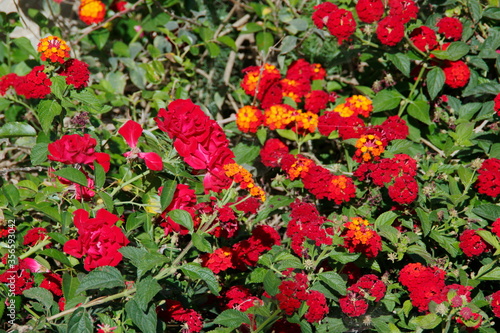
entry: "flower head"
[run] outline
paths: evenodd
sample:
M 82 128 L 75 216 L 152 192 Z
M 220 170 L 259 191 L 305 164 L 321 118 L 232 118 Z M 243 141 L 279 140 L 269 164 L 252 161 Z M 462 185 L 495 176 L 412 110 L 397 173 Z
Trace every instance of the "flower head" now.
M 355 145 L 357 149 L 353 158 L 355 160 L 361 163 L 364 162 L 368 162 L 374 160 L 379 160 L 380 155 L 385 151 L 384 144 L 379 137 L 373 134 L 367 134 L 361 136 L 357 141 Z
M 376 257 L 382 248 L 381 236 L 374 230 L 369 222 L 359 217 L 350 218 L 350 221 L 344 224 L 345 229 L 341 236 L 344 237 L 344 247 L 348 249 L 352 253 L 359 252 L 363 253 L 368 257 Z
M 256 107 L 248 105 L 243 107 L 238 110 L 236 117 L 236 123 L 239 130 L 245 133 L 251 132 L 252 133 L 256 133 L 258 128 L 263 124 L 264 116 L 261 110 Z
M 360 20 L 366 23 L 372 23 L 377 21 L 381 19 L 381 18 L 384 13 L 384 5 L 382 0 L 359 0 L 356 5 L 356 11 Z
M 82 21 L 88 25 L 95 23 L 99 23 L 103 21 L 106 14 L 106 5 L 102 1 L 98 0 L 81 0 L 78 12 L 79 16 Z
M 455 41 L 460 40 L 462 35 L 463 30 L 463 26 L 458 18 L 450 17 L 442 17 L 435 25 L 439 28 L 438 33 L 443 34 L 447 39 L 451 39 Z
M 66 82 L 68 85 L 72 84 L 76 89 L 80 89 L 88 86 L 89 76 L 90 78 L 90 72 L 88 68 L 88 64 L 82 61 L 75 59 L 69 59 L 64 62 L 63 66 L 57 71 L 58 74 L 66 77 Z
M 49 37 L 42 38 L 39 43 L 37 47 L 37 51 L 41 54 L 41 60 L 45 62 L 47 60 L 56 63 L 54 62 L 64 63 L 64 59 L 69 57 L 69 52 L 70 48 L 65 41 L 60 38 L 56 36 L 47 36 Z
M 398 17 L 389 15 L 384 18 L 380 21 L 378 23 L 377 27 L 376 34 L 381 43 L 390 46 L 394 46 L 402 40 L 404 36 L 404 24 Z

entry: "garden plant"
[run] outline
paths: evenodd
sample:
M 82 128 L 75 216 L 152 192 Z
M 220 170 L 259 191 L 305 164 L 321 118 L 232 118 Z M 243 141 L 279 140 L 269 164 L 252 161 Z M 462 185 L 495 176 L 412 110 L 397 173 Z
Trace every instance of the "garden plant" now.
M 33 5 L 16 1 L 17 11 L 0 14 L 0 332 L 118 333 L 141 332 L 276 332 L 473 332 L 492 333 L 500 331 L 500 13 L 499 0 L 342 0 L 327 2 L 316 0 L 40 0 Z M 29 37 L 15 33 L 30 23 Z

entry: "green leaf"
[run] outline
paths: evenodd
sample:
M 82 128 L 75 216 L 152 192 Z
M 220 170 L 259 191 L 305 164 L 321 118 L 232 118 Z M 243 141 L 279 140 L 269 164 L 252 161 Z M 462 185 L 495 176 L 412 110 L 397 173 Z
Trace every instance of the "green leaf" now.
M 160 197 L 160 203 L 161 211 L 164 211 L 170 204 L 173 198 L 175 192 L 177 188 L 177 182 L 174 180 L 166 180 L 162 185 L 162 191 Z
M 208 253 L 212 252 L 212 248 L 210 243 L 205 237 L 209 234 L 197 232 L 192 234 L 192 238 L 193 244 L 199 251 Z
M 67 333 L 93 333 L 94 329 L 91 318 L 88 312 L 82 307 L 80 307 L 72 314 L 68 322 Z
M 430 233 L 430 237 L 433 239 L 444 249 L 453 257 L 457 256 L 459 252 L 458 247 L 458 243 L 459 243 L 456 239 L 448 237 L 441 235 L 438 231 L 434 230 L 433 229 Z
M 102 105 L 95 94 L 94 93 L 90 88 L 87 88 L 80 91 L 75 90 L 71 90 L 70 97 L 81 103 L 86 106 L 90 107 L 90 110 L 95 113 L 99 113 L 102 109 Z
M 15 185 L 8 183 L 2 187 L 3 192 L 9 203 L 12 207 L 16 207 L 18 204 L 20 200 L 20 195 L 19 191 Z
M 30 125 L 26 123 L 20 122 L 10 122 L 3 125 L 0 129 L 0 138 L 13 138 L 17 137 L 36 136 L 37 134 L 35 129 Z
M 496 219 L 500 217 L 500 206 L 499 206 L 492 204 L 486 204 L 478 206 L 472 209 L 472 213 L 473 213 L 481 217 L 491 221 L 495 221 Z
M 80 286 L 80 282 L 77 277 L 73 277 L 68 273 L 64 273 L 62 279 L 63 277 L 62 284 L 62 288 L 63 294 L 67 302 L 73 298 L 76 294 L 76 289 L 77 291 L 79 284 Z
M 422 208 L 418 207 L 416 210 L 417 215 L 420 222 L 421 228 L 422 226 L 423 235 L 426 236 L 430 233 L 432 225 L 432 222 L 429 217 L 429 213 L 425 212 Z
M 232 149 L 235 156 L 235 162 L 241 165 L 246 164 L 251 164 L 259 155 L 260 151 L 260 147 L 257 145 L 249 145 L 243 142 L 240 142 Z
M 168 213 L 168 215 L 173 221 L 186 228 L 191 232 L 193 231 L 193 221 L 191 215 L 186 211 L 182 209 L 174 209 Z
M 38 53 L 33 46 L 31 42 L 28 38 L 24 37 L 19 37 L 21 38 L 17 38 L 13 39 L 14 44 L 19 48 L 27 53 L 36 59 L 40 58 Z
M 148 312 L 144 312 L 140 307 L 135 298 L 133 298 L 125 304 L 125 308 L 127 315 L 138 328 L 143 332 L 156 332 L 157 321 L 157 317 L 154 306 L 150 307 Z
M 428 102 L 426 101 L 411 101 L 408 107 L 408 114 L 414 118 L 428 125 L 432 124 L 429 113 L 430 107 Z
M 213 322 L 216 324 L 231 328 L 236 328 L 240 326 L 244 323 L 251 325 L 248 315 L 240 311 L 233 309 L 228 309 L 219 314 L 214 320 Z
M 162 288 L 155 279 L 154 280 L 152 276 L 148 276 L 142 280 L 136 285 L 137 291 L 135 295 L 134 294 L 134 299 L 139 307 L 142 311 L 146 311 L 148 307 L 148 304 L 153 298 Z
M 245 33 L 244 34 L 256 32 L 262 31 L 262 26 L 258 24 L 253 22 L 249 22 L 242 28 L 241 33 Z
M 52 293 L 48 290 L 44 288 L 38 287 L 33 287 L 31 288 L 23 291 L 23 295 L 29 298 L 34 299 L 38 301 L 48 310 L 50 309 L 54 302 Z
M 50 249 L 45 249 L 39 253 L 41 254 L 52 258 L 69 267 L 73 266 L 67 256 L 61 252 L 53 248 L 48 248 Z
M 110 35 L 110 31 L 106 29 L 100 29 L 93 31 L 90 35 L 90 37 L 98 49 L 101 50 L 106 44 Z
M 500 20 L 500 8 L 496 7 L 489 7 L 491 8 L 486 8 L 483 13 L 483 17 L 484 17 L 495 20 Z
M 387 58 L 394 64 L 396 68 L 400 71 L 407 77 L 409 77 L 410 73 L 410 60 L 407 55 L 406 55 L 402 53 L 398 53 L 396 54 L 387 54 Z
M 54 100 L 42 100 L 39 104 L 37 108 L 37 115 L 41 125 L 44 132 L 48 132 L 53 126 L 53 122 L 55 117 L 61 114 L 62 110 L 62 106 L 58 102 Z
M 496 281 L 500 280 L 500 267 L 495 267 L 495 268 L 491 270 L 485 274 L 483 274 L 479 277 L 477 278 L 480 280 L 485 280 Z M 479 276 L 479 271 L 478 274 Z
M 81 279 L 81 283 L 76 292 L 77 294 L 90 289 L 110 288 L 119 287 L 124 287 L 125 285 L 124 278 L 121 274 L 119 270 L 114 267 L 108 266 L 103 266 L 97 268 L 86 275 Z
M 329 286 L 331 288 L 336 291 L 340 293 L 340 295 L 346 295 L 347 289 L 346 285 L 346 281 L 337 273 L 332 271 L 326 271 L 328 272 L 323 272 L 318 275 L 319 279 Z
M 373 111 L 374 113 L 393 109 L 399 106 L 403 97 L 398 91 L 394 90 L 386 90 L 381 91 L 374 96 L 373 101 Z
M 499 242 L 497 237 L 490 232 L 486 230 L 476 230 L 475 232 L 484 240 L 488 243 L 495 248 L 496 252 L 500 250 L 500 242 Z
M 387 211 L 378 216 L 374 224 L 376 228 L 378 228 L 385 225 L 387 226 L 391 226 L 393 222 L 397 217 L 398 219 L 398 214 L 397 214 L 392 211 Z
M 463 95 L 465 97 L 473 95 L 480 95 L 484 94 L 497 95 L 500 90 L 500 84 L 495 82 L 490 82 L 486 83 L 483 83 L 476 86 L 472 88 L 467 90 Z
M 83 172 L 72 167 L 67 167 L 62 169 L 61 169 L 54 172 L 54 174 L 70 181 L 86 187 L 88 186 L 88 183 L 86 175 Z
M 267 52 L 269 48 L 273 46 L 274 44 L 274 36 L 272 33 L 266 32 L 258 32 L 256 35 L 256 43 L 259 50 L 262 51 Z
M 237 51 L 237 47 L 235 42 L 234 39 L 226 35 L 227 36 L 222 36 L 217 38 L 217 42 L 218 41 L 230 47 L 233 51 Z
M 445 76 L 444 72 L 441 68 L 437 67 L 429 71 L 429 72 L 426 79 L 427 89 L 431 99 L 437 98 L 436 97 L 442 89 L 444 85 L 445 80 Z
M 279 289 L 278 288 L 281 283 L 281 281 L 272 270 L 268 270 L 265 275 L 264 278 L 263 283 L 265 291 L 266 291 L 269 295 L 274 296 L 279 293 Z
M 330 253 L 330 258 L 331 258 L 337 261 L 342 264 L 346 264 L 350 262 L 353 262 L 358 259 L 361 255 L 361 253 L 338 252 L 334 250 L 333 249 Z
M 98 193 L 99 197 L 103 200 L 107 210 L 109 211 L 113 211 L 114 207 L 114 203 L 112 197 L 107 193 L 103 191 L 99 191 Z
M 446 50 L 440 50 L 432 51 L 431 53 L 437 58 L 443 60 L 456 61 L 458 60 L 469 53 L 470 49 L 468 45 L 466 43 L 458 41 L 459 42 L 452 42 Z
M 201 267 L 198 263 L 187 263 L 180 267 L 184 274 L 188 275 L 192 279 L 204 281 L 207 285 L 211 292 L 217 296 L 219 295 L 219 291 L 220 287 L 218 282 L 213 272 L 209 269 L 205 267 Z
M 434 328 L 441 323 L 442 319 L 441 317 L 434 313 L 430 313 L 430 314 L 423 316 L 419 316 L 415 318 L 414 318 L 410 321 L 413 322 L 420 327 L 424 329 L 430 330 Z
M 476 23 L 478 23 L 482 16 L 482 8 L 480 3 L 479 0 L 468 0 L 467 2 L 469 9 L 470 12 L 472 16 L 473 21 Z
M 286 54 L 295 49 L 297 42 L 298 38 L 294 36 L 286 36 L 283 40 L 281 46 L 281 54 Z
M 211 58 L 215 58 L 220 54 L 221 50 L 219 46 L 216 43 L 212 42 L 207 42 L 206 45 L 209 52 L 209 54 Z
M 298 136 L 297 133 L 290 129 L 276 129 L 277 134 L 284 138 L 292 141 L 296 141 L 298 140 Z
M 49 153 L 48 150 L 48 143 L 37 143 L 32 149 L 30 155 L 30 160 L 32 165 L 34 166 L 39 165 L 46 161 Z
M 55 76 L 51 78 L 52 83 L 51 88 L 51 92 L 59 99 L 63 99 L 63 94 L 67 86 L 66 82 L 66 78 L 63 76 Z
M 95 184 L 94 184 L 96 189 L 99 189 L 103 187 L 105 183 L 106 175 L 103 167 L 98 163 L 94 161 L 94 170 Z

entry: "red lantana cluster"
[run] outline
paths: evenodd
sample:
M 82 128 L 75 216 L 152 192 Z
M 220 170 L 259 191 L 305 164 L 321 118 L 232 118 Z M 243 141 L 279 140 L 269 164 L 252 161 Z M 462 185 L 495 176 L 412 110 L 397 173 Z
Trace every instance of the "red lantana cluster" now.
M 343 246 L 351 253 L 361 253 L 370 258 L 376 257 L 382 248 L 382 241 L 380 235 L 376 232 L 368 221 L 358 217 L 354 217 L 344 224 L 344 230 L 340 236 L 344 238 L 344 242 Z
M 286 315 L 291 316 L 300 308 L 304 301 L 309 307 L 304 316 L 307 321 L 311 323 L 321 321 L 329 311 L 324 294 L 318 291 L 309 289 L 308 276 L 303 273 L 297 273 L 291 275 L 291 280 L 286 280 L 282 281 L 279 287 L 279 293 L 275 296 L 279 303 L 279 307 Z
M 87 87 L 89 82 L 90 72 L 88 68 L 90 66 L 84 62 L 77 59 L 69 59 L 63 63 L 61 67 L 56 73 L 60 75 L 66 77 L 66 82 L 68 85 L 72 85 L 77 89 L 81 89 Z
M 466 256 L 471 257 L 475 257 L 479 256 L 484 253 L 489 252 L 493 248 L 488 243 L 483 240 L 481 236 L 477 234 L 475 230 L 468 229 L 462 232 L 459 238 L 460 243 L 459 245 L 462 250 Z M 482 228 L 477 230 L 483 230 Z
M 347 289 L 347 295 L 339 299 L 339 304 L 343 313 L 351 317 L 357 317 L 366 314 L 369 306 L 369 301 L 378 302 L 385 296 L 386 286 L 376 275 L 370 274 L 363 276 L 355 283 Z
M 496 235 L 496 236 L 500 238 L 500 218 L 498 218 L 492 223 L 492 227 L 491 232 Z
M 500 93 L 499 93 L 495 96 L 494 101 L 494 110 L 499 117 L 500 115 Z M 2 93 L 1 82 L 0 80 L 0 94 Z
M 356 22 L 354 19 L 352 12 L 338 7 L 330 2 L 324 2 L 314 7 L 315 11 L 312 15 L 312 19 L 315 25 L 320 29 L 326 27 L 330 33 L 338 39 L 338 43 L 340 44 L 354 33 L 356 29 Z
M 494 158 L 484 160 L 478 172 L 479 174 L 476 186 L 479 193 L 487 195 L 495 199 L 500 193 L 500 159 Z
M 257 263 L 261 254 L 270 250 L 275 245 L 281 245 L 281 238 L 278 232 L 270 226 L 264 225 L 259 225 L 252 230 L 252 236 L 233 245 L 232 248 L 232 260 L 235 268 L 241 270 L 247 270 L 247 266 L 254 267 Z
M 229 142 L 225 134 L 219 124 L 210 118 L 203 112 L 199 106 L 194 104 L 191 100 L 178 99 L 170 103 L 167 109 L 160 109 L 155 120 L 161 130 L 167 133 L 174 141 L 174 147 L 182 158 L 184 162 L 199 172 L 206 171 L 204 178 L 204 186 L 206 192 L 212 191 L 219 192 L 223 189 L 228 188 L 231 184 L 231 179 L 225 175 L 224 167 L 225 165 L 234 163 L 234 154 L 229 148 Z
M 259 127 L 263 125 L 268 127 L 272 130 L 277 129 L 291 129 L 300 134 L 314 132 L 318 125 L 317 114 L 322 110 L 326 108 L 328 103 L 335 100 L 335 96 L 321 90 L 311 90 L 312 81 L 325 79 L 326 71 L 318 64 L 310 64 L 302 58 L 290 64 L 284 79 L 276 67 L 267 63 L 262 66 L 252 66 L 243 70 L 245 75 L 241 83 L 245 93 L 256 98 L 260 106 L 244 106 L 238 110 L 236 122 L 239 129 L 243 132 L 255 133 Z M 289 97 L 295 104 L 303 106 L 304 111 L 283 103 L 285 97 Z
M 105 209 L 98 210 L 95 218 L 89 218 L 89 213 L 83 209 L 79 209 L 74 212 L 74 224 L 78 231 L 78 238 L 70 240 L 64 244 L 63 248 L 64 252 L 77 258 L 81 258 L 85 256 L 84 263 L 84 268 L 89 271 L 102 266 L 115 266 L 121 261 L 123 256 L 118 250 L 122 247 L 126 246 L 129 242 L 122 230 L 114 224 L 119 221 L 119 217 L 109 212 Z
M 47 231 L 46 229 L 41 227 L 37 227 L 29 230 L 24 237 L 23 241 L 23 245 L 35 246 L 39 241 L 51 238 L 47 235 Z M 46 247 L 50 247 L 49 243 Z
M 423 312 L 428 310 L 429 302 L 433 301 L 438 304 L 443 302 L 442 292 L 445 288 L 445 277 L 446 273 L 442 270 L 436 267 L 426 267 L 419 263 L 412 263 L 405 266 L 401 271 L 399 277 L 400 283 L 408 289 L 410 293 L 410 299 L 413 305 Z
M 491 300 L 491 307 L 493 312 L 496 317 L 500 318 L 500 291 L 497 291 L 490 296 Z
M 158 317 L 165 322 L 169 323 L 173 321 L 180 322 L 184 324 L 182 331 L 183 333 L 200 332 L 203 327 L 203 323 L 201 315 L 193 309 L 188 309 L 184 308 L 180 301 L 170 299 L 165 301 L 165 303 L 157 307 L 156 310 Z
M 299 257 L 308 257 L 308 250 L 304 247 L 304 243 L 310 240 L 317 246 L 321 246 L 322 244 L 331 245 L 332 243 L 333 228 L 323 226 L 327 219 L 320 215 L 315 205 L 311 203 L 302 202 L 297 199 L 289 206 L 291 207 L 290 220 L 287 226 L 286 235 L 291 238 L 291 248 Z
M 39 272 L 41 270 L 41 266 L 36 260 L 29 258 L 19 259 L 17 264 L 10 268 L 0 275 L 0 283 L 4 283 L 8 285 L 9 291 L 15 295 L 22 295 L 23 291 L 31 288 L 34 286 L 35 282 L 33 273 Z M 7 254 L 2 259 L 2 263 L 5 265 L 7 261 Z

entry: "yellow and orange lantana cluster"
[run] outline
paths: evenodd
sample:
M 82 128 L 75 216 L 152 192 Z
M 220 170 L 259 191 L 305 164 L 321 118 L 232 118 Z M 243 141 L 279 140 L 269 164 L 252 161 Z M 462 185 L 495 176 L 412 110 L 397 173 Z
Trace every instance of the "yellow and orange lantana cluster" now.
M 368 134 L 366 135 L 362 135 L 357 141 L 355 145 L 357 149 L 354 156 L 354 159 L 359 162 L 368 162 L 372 160 L 377 160 L 382 153 L 383 153 L 385 149 L 383 143 L 379 137 L 373 134 Z
M 336 106 L 333 111 L 339 113 L 343 117 L 348 117 L 360 115 L 366 117 L 368 117 L 373 110 L 373 106 L 372 101 L 368 98 L 364 96 L 360 95 L 355 95 L 346 99 L 345 103 L 342 103 Z
M 225 175 L 230 178 L 235 182 L 239 184 L 242 189 L 248 189 L 250 194 L 254 197 L 258 197 L 261 201 L 265 201 L 265 193 L 262 188 L 256 185 L 250 172 L 237 163 L 232 163 L 224 165 Z
M 318 116 L 310 111 L 304 112 L 297 110 L 290 106 L 285 104 L 278 104 L 272 106 L 265 110 L 264 115 L 265 120 L 264 121 L 266 126 L 267 126 L 272 130 L 290 128 L 294 129 L 298 133 L 307 132 L 311 133 L 315 131 L 318 125 Z
M 60 38 L 56 36 L 47 36 L 49 37 L 42 38 L 39 43 L 37 47 L 37 51 L 41 53 L 41 61 L 49 61 L 54 62 L 64 63 L 65 59 L 70 57 L 69 52 L 70 48 L 65 41 Z
M 99 23 L 103 21 L 106 14 L 106 6 L 102 1 L 98 0 L 82 0 L 80 4 L 78 13 L 81 20 L 88 25 L 95 23 Z

